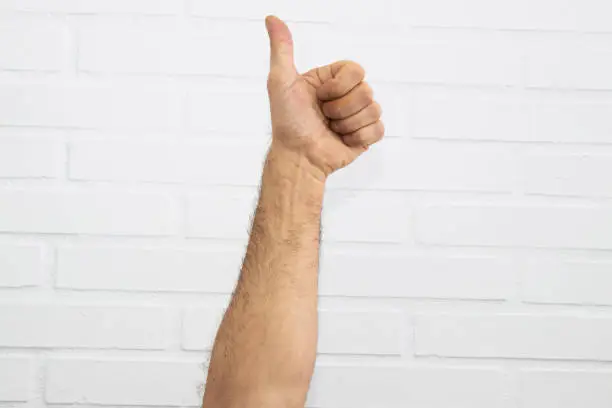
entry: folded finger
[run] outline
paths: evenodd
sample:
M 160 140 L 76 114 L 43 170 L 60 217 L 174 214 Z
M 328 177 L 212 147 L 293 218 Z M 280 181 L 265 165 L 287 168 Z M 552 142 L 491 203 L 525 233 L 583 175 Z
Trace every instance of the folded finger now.
M 378 121 L 351 133 L 342 136 L 343 141 L 346 145 L 354 147 L 361 146 L 369 146 L 381 140 L 384 135 L 384 124 L 380 121 Z
M 381 118 L 382 110 L 380 106 L 376 101 L 354 115 L 344 119 L 331 121 L 330 124 L 330 128 L 335 132 L 343 135 L 355 132 L 358 130 L 376 122 Z
M 373 103 L 373 92 L 370 86 L 366 82 L 362 82 L 341 98 L 323 103 L 322 110 L 325 116 L 330 119 L 333 120 L 345 119 L 357 113 L 368 106 Z

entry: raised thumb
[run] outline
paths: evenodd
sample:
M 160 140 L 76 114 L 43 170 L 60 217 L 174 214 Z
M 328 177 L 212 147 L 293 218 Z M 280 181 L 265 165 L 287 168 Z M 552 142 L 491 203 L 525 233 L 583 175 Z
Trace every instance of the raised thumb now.
M 294 77 L 298 74 L 295 67 L 294 58 L 293 41 L 291 33 L 287 25 L 281 20 L 274 16 L 268 16 L 265 21 L 270 41 L 270 72 L 286 77 L 290 80 L 289 75 Z

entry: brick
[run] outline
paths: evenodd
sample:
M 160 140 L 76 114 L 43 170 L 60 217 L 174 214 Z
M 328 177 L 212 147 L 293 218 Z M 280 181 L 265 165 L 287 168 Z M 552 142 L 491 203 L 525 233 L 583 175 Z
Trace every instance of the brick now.
M 612 320 L 604 317 L 584 317 L 553 315 L 505 314 L 489 315 L 468 315 L 441 314 L 437 315 L 420 315 L 416 318 L 415 329 L 415 354 L 421 356 L 429 355 L 442 356 L 488 358 L 513 358 L 612 361 L 612 352 L 607 346 L 612 339 Z
M 43 258 L 42 247 L 38 245 L 12 244 L 2 244 L 0 247 L 0 287 L 20 287 L 35 286 L 39 284 L 41 280 L 41 273 L 43 265 Z
M 506 43 L 493 38 L 482 38 L 477 41 L 425 41 L 409 45 L 406 50 L 407 54 L 403 55 L 392 49 L 387 49 L 388 55 L 401 59 L 402 64 L 393 68 L 389 67 L 384 76 L 388 79 L 424 83 L 502 85 L 517 85 L 520 81 L 521 56 L 517 49 L 512 47 L 512 43 Z M 395 69 L 400 67 L 406 70 L 402 72 Z M 379 64 L 385 61 L 380 59 Z
M 567 95 L 551 93 L 546 95 L 532 96 L 527 105 L 530 115 L 530 136 L 532 140 L 537 141 L 569 142 L 576 143 L 612 143 L 610 136 L 612 132 L 612 118 L 609 113 L 612 109 L 612 99 L 606 95 L 588 95 L 584 96 L 574 93 Z
M 0 124 L 12 126 L 35 126 L 98 129 L 145 129 L 168 130 L 176 128 L 179 120 L 179 96 L 168 88 L 151 86 L 147 87 L 134 85 L 114 86 L 100 84 L 60 83 L 56 84 L 10 84 L 0 85 Z
M 355 354 L 378 355 L 400 355 L 402 351 L 402 314 L 396 311 L 350 310 L 344 310 L 324 309 L 319 313 L 319 329 L 318 350 L 319 354 Z
M 437 0 L 426 2 L 410 0 L 404 9 L 409 22 L 412 26 L 433 27 L 463 27 L 505 29 L 551 30 L 596 31 L 611 31 L 612 28 L 604 16 L 608 13 L 607 3 L 602 0 L 569 0 L 564 2 L 562 8 L 553 0 L 543 0 L 536 2 L 521 0 L 510 2 L 500 1 L 470 0 L 459 3 L 449 0 Z
M 32 360 L 28 358 L 16 357 L 0 357 L 0 402 L 25 402 L 31 399 L 33 388 L 31 383 L 33 372 L 33 367 Z
M 233 77 L 256 78 L 263 86 L 269 70 L 269 42 L 261 22 L 257 20 L 256 24 L 244 24 L 244 22 L 235 22 L 227 27 L 220 25 L 219 29 L 211 33 L 206 26 L 189 32 L 185 44 L 183 58 L 185 62 L 181 65 L 180 73 L 194 75 L 212 75 L 224 77 Z M 239 50 L 239 52 L 228 52 L 228 50 Z
M 608 39 L 590 38 L 565 40 L 563 46 L 559 48 L 557 40 L 546 42 L 536 42 L 528 48 L 526 60 L 526 86 L 534 88 L 552 88 L 598 90 L 612 90 L 612 79 L 609 74 L 612 69 L 612 42 Z
M 75 0 L 0 0 L 0 10 L 40 12 L 59 12 L 79 14 L 120 13 L 159 14 L 174 14 L 182 9 L 179 1 L 167 0 L 89 0 L 85 1 Z
M 83 246 L 62 246 L 57 251 L 57 260 L 58 266 L 56 282 L 57 287 L 76 289 L 165 292 L 169 291 L 186 292 L 231 293 L 239 273 L 243 254 L 239 251 L 188 250 L 158 247 Z
M 89 306 L 64 305 L 56 304 L 5 304 L 0 309 L 0 346 L 11 347 L 79 348 L 126 349 L 162 349 L 166 346 L 165 331 L 165 318 L 164 309 L 149 307 Z
M 526 301 L 536 303 L 554 303 L 583 305 L 587 304 L 604 305 L 612 305 L 612 300 L 609 295 L 612 284 L 612 277 L 609 273 L 612 269 L 612 263 L 601 261 L 573 260 L 552 259 L 548 260 L 535 260 L 527 263 L 524 267 L 522 286 L 523 297 Z
M 7 232 L 33 233 L 84 234 L 130 235 L 160 236 L 173 234 L 177 226 L 175 202 L 169 196 L 157 194 L 84 192 L 49 190 L 0 189 L 0 231 Z
M 612 390 L 610 386 L 612 379 L 612 372 L 603 370 L 545 370 L 521 370 L 519 375 L 520 383 L 520 394 L 519 399 L 522 407 L 527 408 L 552 407 L 563 408 L 571 408 L 579 406 L 594 408 L 602 408 L 609 407 L 612 402 Z
M 335 296 L 386 297 L 472 299 L 498 300 L 507 298 L 512 292 L 514 277 L 511 263 L 505 260 L 493 257 L 478 256 L 449 256 L 407 255 L 399 253 L 377 253 L 373 251 L 363 254 L 353 251 L 323 250 L 319 282 L 321 295 Z
M 513 141 L 530 139 L 529 128 L 529 111 L 524 102 L 519 96 L 509 93 L 445 90 L 441 91 L 425 91 L 417 92 L 414 96 L 415 102 L 408 107 L 415 138 L 483 140 L 506 140 Z
M 535 91 L 529 91 L 523 95 L 510 92 L 476 91 L 444 89 L 446 90 L 424 90 L 412 92 L 414 101 L 406 105 L 415 137 L 421 139 L 482 140 L 501 141 L 540 141 L 586 143 L 611 143 L 609 135 L 612 130 L 612 122 L 609 113 L 612 108 L 612 100 L 605 95 L 543 93 Z
M 59 165 L 63 164 L 64 156 L 64 146 L 55 142 L 49 140 L 33 138 L 0 138 L 0 178 L 56 178 L 60 176 L 62 169 Z
M 14 17 L 10 20 L 0 20 L 0 52 L 3 56 L 0 66 L 1 69 L 16 70 L 60 71 L 68 57 L 68 37 L 66 28 L 60 24 L 44 20 L 32 20 L 18 17 Z
M 525 173 L 525 189 L 528 193 L 554 195 L 583 196 L 599 196 L 608 197 L 612 196 L 612 186 L 603 179 L 602 175 L 612 173 L 612 155 L 584 154 L 530 154 L 525 157 L 524 163 Z
M 144 144 L 140 143 L 122 143 L 102 141 L 79 141 L 69 144 L 69 178 L 73 180 L 133 181 L 178 182 L 185 180 L 179 148 L 175 144 L 167 143 Z
M 182 170 L 186 181 L 209 184 L 233 186 L 258 186 L 261 180 L 262 172 L 270 140 L 269 136 L 259 138 L 255 137 L 247 140 L 223 141 L 197 144 L 189 144 L 181 148 L 181 154 Z
M 395 243 L 404 242 L 409 239 L 410 219 L 410 212 L 405 196 L 398 192 L 348 191 L 333 190 L 326 193 L 323 210 L 322 222 L 323 240 L 341 242 L 380 242 Z
M 74 142 L 70 147 L 70 179 L 81 180 L 164 182 L 194 182 L 210 184 L 258 186 L 261 176 L 261 171 L 268 145 L 267 140 L 258 141 L 226 141 L 182 144 L 172 143 L 117 143 L 101 141 Z M 242 165 L 239 166 L 227 166 L 228 160 Z
M 107 405 L 190 406 L 200 405 L 201 401 L 197 389 L 203 384 L 205 376 L 200 364 L 191 362 L 157 361 L 96 360 L 82 359 L 67 359 L 53 358 L 48 363 L 45 398 L 47 403 L 56 404 L 82 404 Z
M 500 407 L 502 403 L 503 374 L 497 369 L 413 366 L 411 367 L 358 365 L 354 366 L 326 366 L 320 365 L 316 367 L 308 399 L 307 406 L 315 408 L 331 407 L 392 407 L 407 406 L 439 408 L 446 407 Z
M 193 237 L 247 240 L 250 225 L 250 219 L 256 207 L 257 193 L 256 188 L 209 187 L 206 192 L 189 194 L 187 201 L 187 236 Z
M 418 142 L 409 145 L 410 152 L 405 156 L 404 161 L 407 165 L 407 170 L 404 176 L 408 187 L 412 189 L 425 190 L 453 190 L 498 192 L 505 191 L 512 191 L 515 185 L 515 176 L 517 172 L 518 164 L 512 150 L 505 146 L 496 146 L 475 144 L 461 144 Z
M 190 88 L 187 94 L 187 125 L 190 130 L 200 132 L 235 132 L 248 135 L 250 139 L 254 136 L 271 134 L 269 103 L 264 81 L 256 82 L 240 82 L 238 86 L 233 82 L 220 82 L 210 83 L 205 86 L 195 86 Z M 240 120 L 236 120 L 237 115 L 241 116 Z
M 467 246 L 467 245 L 564 248 L 589 249 L 601 249 L 612 248 L 612 239 L 608 233 L 612 227 L 612 215 L 609 209 L 599 206 L 564 206 L 524 205 L 520 206 L 500 205 L 469 205 L 419 207 L 415 211 L 415 233 L 417 241 L 426 244 Z
M 103 72 L 145 74 L 216 75 L 264 78 L 268 71 L 269 59 L 269 44 L 262 26 L 258 24 L 257 35 L 253 35 L 255 26 L 248 25 L 240 27 L 240 35 L 231 29 L 215 31 L 206 25 L 202 27 L 178 25 L 173 22 L 149 20 L 145 22 L 127 23 L 96 23 L 80 29 L 78 65 L 79 69 L 86 72 Z M 227 49 L 240 49 L 241 53 L 228 53 Z
M 178 72 L 184 62 L 183 49 L 187 35 L 176 26 L 171 24 L 155 23 L 142 23 L 130 24 L 124 23 L 106 24 L 97 22 L 86 27 L 80 27 L 78 41 L 79 47 L 78 64 L 79 70 L 90 72 L 101 72 L 158 73 L 171 73 Z

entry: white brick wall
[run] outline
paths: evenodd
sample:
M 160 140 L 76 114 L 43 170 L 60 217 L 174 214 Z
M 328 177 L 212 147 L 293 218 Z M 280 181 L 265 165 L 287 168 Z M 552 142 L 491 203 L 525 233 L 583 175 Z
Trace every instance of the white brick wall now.
M 565 304 L 575 304 L 612 305 L 612 299 L 609 295 L 612 284 L 612 276 L 609 272 L 612 267 L 612 263 L 608 262 L 581 260 L 545 259 L 528 261 L 523 270 L 522 290 L 525 300 L 536 303 Z
M 356 250 L 350 251 L 326 250 L 322 256 L 320 281 L 322 294 L 328 296 L 391 297 L 420 298 L 459 299 L 500 300 L 512 298 L 515 276 L 511 263 L 506 259 L 487 256 L 407 255 L 401 251 L 385 252 L 372 251 L 365 253 Z
M 339 1 L 69 0 L 0 0 L 0 406 L 25 408 L 142 406 L 193 407 L 199 405 L 206 363 L 216 329 L 238 274 L 270 130 L 265 83 L 269 47 L 261 19 L 272 12 L 290 20 L 300 70 L 348 57 L 363 63 L 383 108 L 388 137 L 355 164 L 331 177 L 324 207 L 320 287 L 321 297 L 320 353 L 308 407 L 536 408 L 607 407 L 612 405 L 612 111 L 612 6 L 607 0 L 427 0 Z
M 612 68 L 612 40 L 608 37 L 598 38 L 588 38 L 566 40 L 563 47 L 558 47 L 558 40 L 554 39 L 534 43 L 526 51 L 526 86 L 536 88 L 562 88 L 592 90 L 612 90 L 612 80 L 607 74 Z
M 602 13 L 607 10 L 605 0 L 568 0 L 564 2 L 562 7 L 553 0 L 540 0 L 536 1 L 520 0 L 509 2 L 502 0 L 468 0 L 460 2 L 454 2 L 450 0 L 436 0 L 425 2 L 414 0 L 408 0 L 407 15 L 413 25 L 427 27 L 467 27 L 501 29 L 561 30 L 594 31 L 611 32 L 612 28 Z
M 58 178 L 64 173 L 65 161 L 65 146 L 57 142 L 43 138 L 26 137 L 21 136 L 19 137 L 8 137 L 0 139 L 0 178 L 8 179 L 31 178 Z
M 45 402 L 52 404 L 69 404 L 78 403 L 104 405 L 196 406 L 198 402 L 198 387 L 204 382 L 205 374 L 200 363 L 196 362 L 160 361 L 103 360 L 63 358 L 54 358 L 48 362 L 46 376 L 48 380 L 45 391 Z
M 166 345 L 166 316 L 163 308 L 138 307 L 71 305 L 55 304 L 0 304 L 0 346 L 6 347 L 67 348 L 128 349 L 163 349 Z
M 166 86 L 144 86 L 125 84 L 93 83 L 83 80 L 63 80 L 56 83 L 43 82 L 18 84 L 0 84 L 0 125 L 60 128 L 115 129 L 171 130 L 177 128 L 180 120 L 179 97 L 178 92 Z
M 390 406 L 417 406 L 441 408 L 446 407 L 501 407 L 503 398 L 503 373 L 499 370 L 467 366 L 463 368 L 439 366 L 427 367 L 417 364 L 408 367 L 392 366 L 372 366 L 365 364 L 356 366 L 341 365 L 335 366 L 320 366 L 316 368 L 307 406 L 315 407 Z
M 173 198 L 162 194 L 111 192 L 89 192 L 53 189 L 0 189 L 0 232 L 64 234 L 131 235 L 142 235 L 161 236 L 173 234 L 177 228 L 176 202 Z
M 0 287 L 18 287 L 37 286 L 41 281 L 43 269 L 43 251 L 41 245 L 34 245 L 12 244 L 0 244 L 0 275 Z
M 14 70 L 59 71 L 67 58 L 69 38 L 66 27 L 54 21 L 41 21 L 36 19 L 29 21 L 25 19 L 15 20 L 3 17 L 0 21 L 0 52 L 3 56 L 1 64 L 1 69 Z
M 175 142 L 143 143 L 120 143 L 105 141 L 74 142 L 70 146 L 69 177 L 74 180 L 120 181 L 170 183 L 189 182 L 217 185 L 257 186 L 260 176 L 257 171 L 245 173 L 240 166 L 231 167 L 220 174 L 217 170 L 226 166 L 228 157 L 254 169 L 262 166 L 261 159 L 265 153 L 268 145 L 268 138 L 261 138 L 257 141 L 223 141 L 180 144 Z M 137 163 L 134 162 L 134 157 L 139 157 Z
M 525 188 L 528 193 L 541 194 L 594 197 L 612 197 L 612 185 L 606 183 L 602 177 L 592 177 L 593 174 L 612 174 L 612 156 L 595 154 L 534 154 L 527 157 L 524 164 L 528 175 Z
M 418 208 L 415 212 L 416 235 L 417 241 L 424 244 L 447 245 L 457 245 L 568 248 L 587 249 L 612 249 L 612 237 L 609 233 L 612 229 L 612 207 L 600 205 L 536 205 L 467 205 L 444 205 Z
M 606 317 L 592 317 L 563 316 L 550 314 L 540 315 L 499 314 L 475 315 L 424 315 L 417 316 L 415 327 L 415 351 L 417 355 L 430 355 L 460 357 L 481 357 L 528 358 L 609 361 L 612 357 L 612 350 L 607 346 L 612 339 L 612 320 Z
M 0 388 L 0 397 L 2 401 L 19 402 L 29 401 L 32 393 L 32 376 L 33 366 L 31 358 L 13 357 L 0 357 L 0 384 L 3 384 Z
M 520 372 L 520 382 L 522 391 L 521 402 L 525 408 L 548 407 L 568 408 L 579 406 L 586 406 L 594 408 L 600 408 L 607 407 L 612 395 L 612 390 L 609 385 L 612 380 L 612 372 L 599 370 L 595 371 L 579 370 L 572 371 L 568 370 L 541 370 L 533 369 Z
M 125 247 L 95 246 L 62 246 L 57 249 L 57 271 L 56 284 L 58 288 L 100 290 L 187 292 L 216 293 L 231 293 L 238 275 L 243 250 L 184 250 L 168 247 L 152 247 L 148 248 L 131 246 Z
M 2 0 L 0 3 L 0 9 L 10 11 L 27 11 L 84 14 L 115 13 L 158 14 L 175 14 L 182 9 L 181 3 L 171 0 L 89 0 L 85 1 L 75 0 Z

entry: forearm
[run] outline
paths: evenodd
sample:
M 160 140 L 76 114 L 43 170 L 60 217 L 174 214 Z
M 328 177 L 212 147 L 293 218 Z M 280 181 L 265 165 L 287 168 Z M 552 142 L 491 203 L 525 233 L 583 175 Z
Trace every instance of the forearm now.
M 324 177 L 305 158 L 273 145 L 264 166 L 260 197 L 254 219 L 250 238 L 239 281 L 218 333 L 212 354 L 204 402 L 204 408 L 220 408 L 233 407 L 247 400 L 252 408 L 274 400 L 281 407 L 303 406 L 313 370 L 316 353 L 317 329 L 317 295 L 320 219 L 324 189 Z

